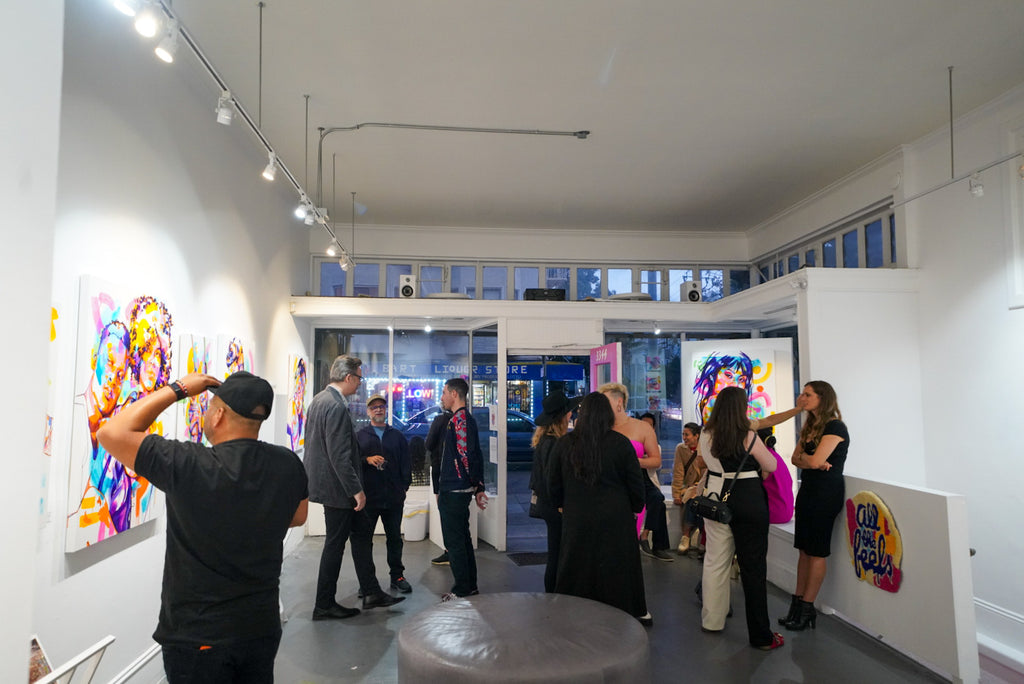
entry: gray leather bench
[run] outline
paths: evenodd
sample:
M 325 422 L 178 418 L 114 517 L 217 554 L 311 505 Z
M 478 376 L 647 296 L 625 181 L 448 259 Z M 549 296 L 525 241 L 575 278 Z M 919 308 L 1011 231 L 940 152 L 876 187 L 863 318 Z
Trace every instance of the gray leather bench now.
M 565 595 L 537 593 L 501 593 L 480 595 L 440 604 L 411 617 L 398 632 L 398 676 L 401 683 L 439 682 L 446 684 L 486 682 L 495 684 L 537 682 L 628 684 L 650 681 L 649 647 L 646 631 L 635 618 L 616 608 L 590 600 Z

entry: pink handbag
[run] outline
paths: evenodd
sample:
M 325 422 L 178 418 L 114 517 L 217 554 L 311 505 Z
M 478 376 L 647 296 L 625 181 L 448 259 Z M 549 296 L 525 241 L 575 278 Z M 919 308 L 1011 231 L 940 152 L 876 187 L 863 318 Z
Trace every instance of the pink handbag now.
M 774 524 L 781 524 L 789 522 L 793 518 L 794 508 L 793 479 L 787 465 L 779 454 L 774 449 L 768 448 L 775 458 L 777 463 L 777 469 L 762 481 L 767 494 L 769 513 L 769 523 Z

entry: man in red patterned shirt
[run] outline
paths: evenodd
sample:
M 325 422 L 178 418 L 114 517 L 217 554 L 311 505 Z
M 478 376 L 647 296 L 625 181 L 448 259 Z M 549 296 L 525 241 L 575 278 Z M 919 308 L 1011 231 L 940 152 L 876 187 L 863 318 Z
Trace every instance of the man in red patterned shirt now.
M 486 508 L 488 498 L 485 491 L 483 476 L 483 461 L 476 422 L 467 407 L 468 384 L 463 378 L 453 378 L 446 382 L 441 398 L 442 407 L 452 412 L 442 440 L 438 486 L 438 505 L 443 536 L 454 580 L 453 590 L 442 597 L 442 601 L 478 594 L 477 572 L 469 522 L 469 503 L 474 499 L 481 510 Z

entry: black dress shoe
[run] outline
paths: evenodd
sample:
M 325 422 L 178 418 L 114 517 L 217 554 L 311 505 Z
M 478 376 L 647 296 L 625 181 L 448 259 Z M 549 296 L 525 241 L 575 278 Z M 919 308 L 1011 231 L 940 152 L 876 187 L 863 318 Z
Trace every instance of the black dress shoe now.
M 338 604 L 332 606 L 324 609 L 318 608 L 314 609 L 312 617 L 313 621 L 332 619 L 345 619 L 359 614 L 360 610 L 356 608 L 347 608 Z
M 399 577 L 401 578 L 396 579 L 391 582 L 391 588 L 397 590 L 402 593 L 410 593 L 412 590 L 411 584 L 403 577 Z
M 381 591 L 376 594 L 367 596 L 363 598 L 362 606 L 364 610 L 380 607 L 388 607 L 405 600 L 405 597 L 395 597 Z

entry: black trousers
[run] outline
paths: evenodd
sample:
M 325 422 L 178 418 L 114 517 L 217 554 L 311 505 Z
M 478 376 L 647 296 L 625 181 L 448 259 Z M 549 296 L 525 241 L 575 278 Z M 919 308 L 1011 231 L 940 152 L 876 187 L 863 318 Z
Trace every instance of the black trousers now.
M 656 550 L 667 550 L 670 546 L 669 542 L 665 498 L 661 491 L 650 480 L 644 472 L 646 514 L 644 524 L 644 528 L 651 531 L 651 549 Z
M 545 519 L 547 530 L 547 561 L 544 578 L 545 593 L 554 593 L 555 589 L 560 551 L 562 528 L 562 516 L 559 512 Z
M 758 478 L 736 480 L 729 500 L 734 516 L 730 524 L 735 543 L 735 547 L 744 599 L 749 642 L 755 646 L 762 646 L 771 644 L 772 633 L 767 611 L 767 592 L 766 585 L 769 520 L 766 492 Z
M 449 563 L 454 579 L 452 592 L 458 596 L 467 596 L 477 592 L 477 570 L 469 523 L 470 515 L 469 507 L 473 499 L 473 494 L 468 492 L 440 492 L 438 499 L 438 506 L 444 543 L 448 553 Z
M 385 534 L 387 557 L 391 581 L 404 577 L 404 566 L 402 561 L 403 543 L 401 532 L 401 525 L 403 514 L 403 507 L 400 503 L 397 507 L 379 508 L 365 508 L 369 521 L 370 529 L 375 530 L 378 518 L 382 521 Z
M 274 663 L 281 637 L 280 631 L 276 634 L 268 637 L 226 644 L 210 645 L 188 645 L 168 644 L 162 645 L 162 656 L 168 684 L 272 684 L 274 680 Z
M 351 538 L 352 556 L 361 591 L 365 597 L 382 591 L 375 575 L 375 568 L 372 556 L 372 528 L 365 510 L 361 511 L 324 506 L 326 536 L 319 569 L 315 607 L 323 609 L 331 607 L 336 601 L 337 585 L 343 558 L 345 545 Z

